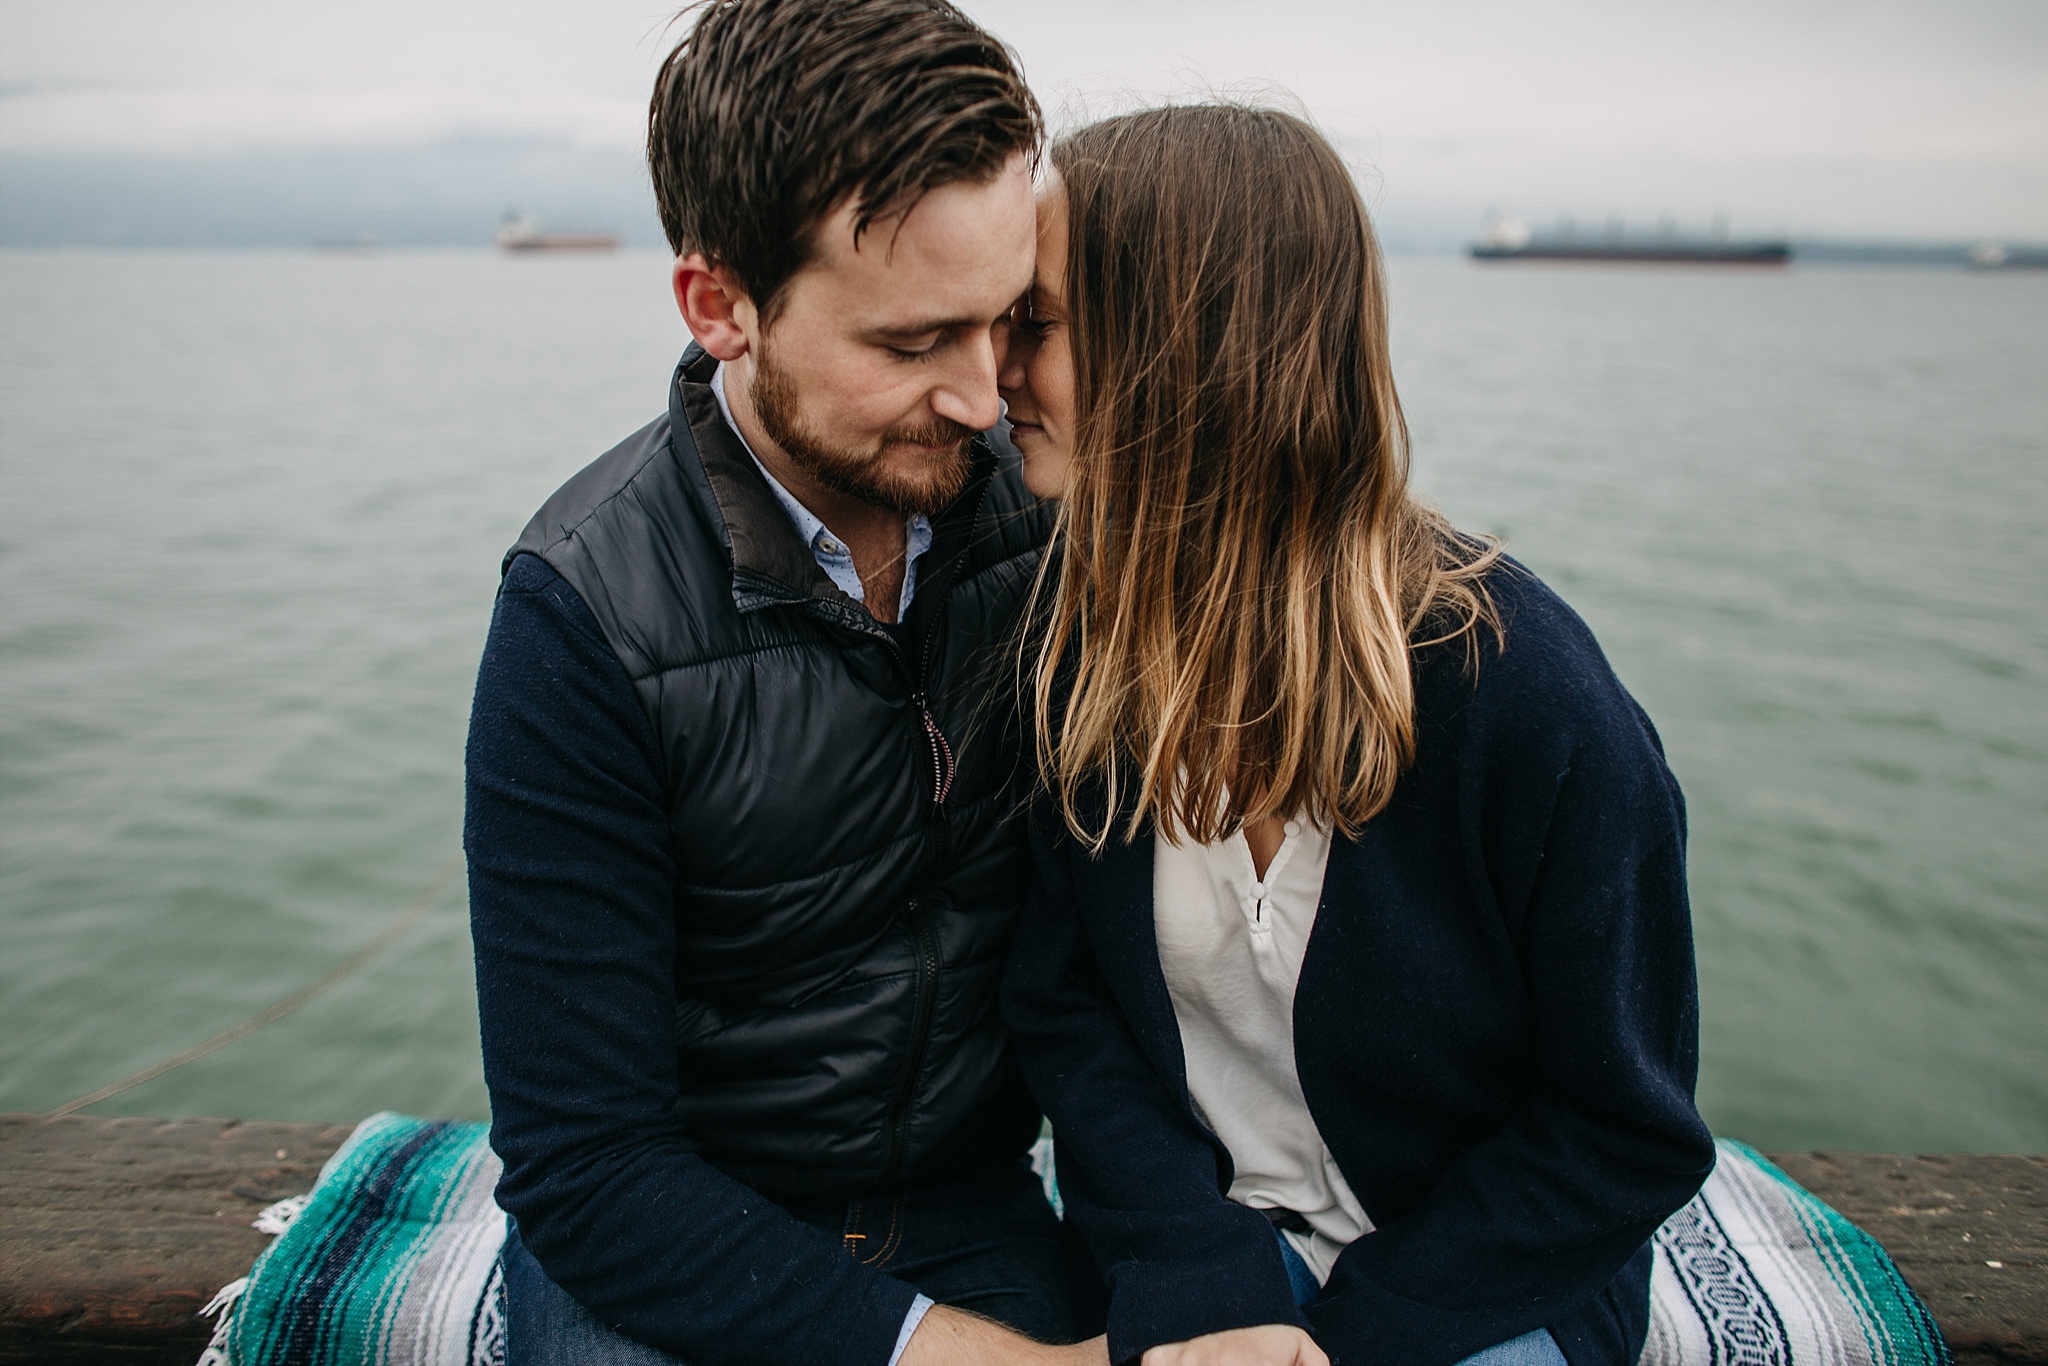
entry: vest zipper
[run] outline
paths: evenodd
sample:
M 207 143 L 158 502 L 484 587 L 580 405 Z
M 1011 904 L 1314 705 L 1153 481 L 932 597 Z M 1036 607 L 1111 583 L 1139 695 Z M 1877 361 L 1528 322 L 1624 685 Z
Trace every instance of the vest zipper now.
M 938 626 L 943 614 L 942 610 L 933 615 L 922 636 L 916 673 L 913 678 L 913 702 L 917 706 L 931 753 L 933 768 L 932 804 L 939 860 L 944 860 L 946 833 L 943 811 L 957 772 L 956 757 L 929 706 L 928 687 Z M 988 486 L 985 480 L 965 521 L 970 538 L 981 507 L 986 499 Z M 966 554 L 964 546 L 947 567 L 947 578 L 942 590 L 948 592 L 958 579 L 960 566 Z
M 920 690 L 912 699 L 919 710 L 931 755 L 933 771 L 932 806 L 936 809 L 944 806 L 956 773 L 956 764 L 950 745 L 929 708 L 927 695 Z
M 917 959 L 917 993 L 910 1025 L 910 1044 L 890 1107 L 889 1148 L 883 1170 L 882 1187 L 887 1190 L 901 1183 L 909 1159 L 911 1106 L 929 1043 L 938 985 L 940 956 L 937 932 L 929 908 L 920 898 L 913 896 L 907 904 L 907 921 Z
M 930 907 L 914 894 L 906 905 L 906 920 L 916 958 L 916 993 L 905 1060 L 890 1102 L 881 1189 L 899 1185 L 908 1166 L 910 1142 L 910 1108 L 929 1047 L 941 965 L 939 938 Z M 864 610 L 845 614 L 813 599 L 805 599 L 806 607 L 844 626 L 879 639 L 890 651 L 910 686 L 931 759 L 933 787 L 928 822 L 932 840 L 929 867 L 942 868 L 947 856 L 950 832 L 945 805 L 957 773 L 956 756 L 931 709 L 928 688 L 938 626 L 944 614 L 943 604 L 934 614 L 921 639 L 916 671 L 893 635 L 879 626 Z M 947 579 L 939 591 L 950 592 L 966 554 L 964 546 L 947 566 Z M 966 519 L 969 537 L 988 493 L 985 480 Z

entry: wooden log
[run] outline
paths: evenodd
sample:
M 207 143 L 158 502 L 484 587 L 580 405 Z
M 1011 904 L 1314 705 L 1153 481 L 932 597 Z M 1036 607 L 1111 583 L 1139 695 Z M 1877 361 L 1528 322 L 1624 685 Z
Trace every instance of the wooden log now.
M 269 1240 L 248 1226 L 265 1204 L 310 1189 L 319 1167 L 350 1131 L 344 1126 L 223 1120 L 0 1115 L 0 1363 L 192 1363 L 211 1331 L 197 1311 L 219 1287 L 244 1275 Z M 2048 1157 L 1971 1156 L 1915 1157 L 1837 1152 L 1770 1155 L 1783 1169 L 1882 1243 L 1933 1314 L 1963 1366 L 2048 1362 Z
M 242 1276 L 270 1240 L 249 1225 L 266 1204 L 310 1189 L 320 1166 L 350 1132 L 349 1126 L 206 1119 L 68 1117 L 52 1121 L 33 1115 L 0 1115 L 0 1363 L 174 1363 L 192 1366 L 212 1331 L 198 1311 L 220 1287 Z
M 1788 1174 L 1878 1240 L 1929 1309 L 1962 1366 L 1990 1366 L 1994 1363 L 2048 1363 L 2048 1156 L 1914 1156 L 1822 1151 L 1770 1156 Z

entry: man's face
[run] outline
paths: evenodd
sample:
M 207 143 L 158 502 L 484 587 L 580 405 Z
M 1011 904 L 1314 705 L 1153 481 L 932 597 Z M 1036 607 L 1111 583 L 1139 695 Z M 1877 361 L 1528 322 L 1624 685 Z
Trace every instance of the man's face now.
M 875 222 L 856 244 L 851 205 L 843 206 L 820 225 L 815 259 L 786 283 L 772 326 L 749 338 L 749 395 L 764 432 L 804 471 L 834 491 L 906 513 L 934 513 L 956 496 L 968 475 L 968 438 L 995 424 L 1001 414 L 995 381 L 1006 344 L 1008 310 L 1032 279 L 1035 226 L 1031 183 L 1021 155 L 985 184 L 956 182 L 928 192 L 903 218 Z

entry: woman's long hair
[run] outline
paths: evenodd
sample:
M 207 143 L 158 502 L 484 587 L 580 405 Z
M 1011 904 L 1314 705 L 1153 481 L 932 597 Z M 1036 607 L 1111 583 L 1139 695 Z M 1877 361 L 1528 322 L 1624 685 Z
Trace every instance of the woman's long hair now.
M 1069 229 L 1067 304 L 1075 368 L 1077 427 L 1056 545 L 1038 582 L 1038 619 L 1046 624 L 1032 675 L 1042 777 L 1076 836 L 1100 850 L 1122 816 L 1126 841 L 1146 825 L 1208 843 L 1262 818 L 1303 813 L 1350 836 L 1385 807 L 1416 750 L 1411 649 L 1463 638 L 1476 665 L 1479 628 L 1499 624 L 1481 578 L 1501 553 L 1494 544 L 1462 536 L 1408 492 L 1407 431 L 1391 375 L 1381 257 L 1361 197 L 1343 161 L 1312 126 L 1283 112 L 1231 105 L 1160 108 L 1098 122 L 1055 143 L 1050 159 L 1065 188 Z

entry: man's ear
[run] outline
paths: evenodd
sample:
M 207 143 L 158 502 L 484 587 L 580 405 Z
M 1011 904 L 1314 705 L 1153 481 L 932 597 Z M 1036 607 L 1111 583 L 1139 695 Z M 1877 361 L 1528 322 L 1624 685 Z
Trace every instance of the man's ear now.
M 680 311 L 691 336 L 709 353 L 721 361 L 735 361 L 749 351 L 749 336 L 757 327 L 757 317 L 752 301 L 724 267 L 714 265 L 700 252 L 678 257 L 672 269 L 672 287 Z

